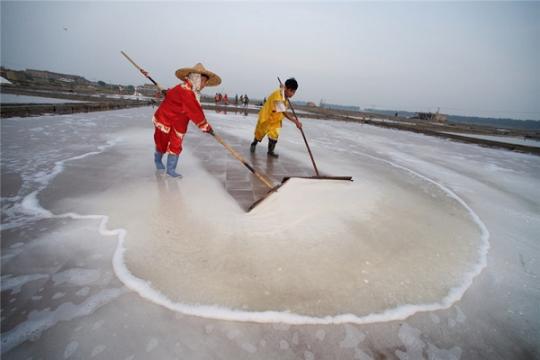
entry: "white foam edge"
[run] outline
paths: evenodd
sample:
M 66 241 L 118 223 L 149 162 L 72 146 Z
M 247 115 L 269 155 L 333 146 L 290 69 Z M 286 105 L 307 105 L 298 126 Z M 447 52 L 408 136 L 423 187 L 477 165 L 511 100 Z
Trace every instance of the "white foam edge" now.
M 46 186 L 51 180 L 64 170 L 64 164 L 67 162 L 74 161 L 102 153 L 107 149 L 113 146 L 121 140 L 121 138 L 117 138 L 112 140 L 107 141 L 106 144 L 98 146 L 98 151 L 94 151 L 71 157 L 67 159 L 61 160 L 56 162 L 52 172 L 39 180 L 38 181 L 42 183 Z
M 482 243 L 478 250 L 479 261 L 471 271 L 464 273 L 462 284 L 451 289 L 447 296 L 437 303 L 425 304 L 408 304 L 384 311 L 363 316 L 348 314 L 320 317 L 309 316 L 283 311 L 250 311 L 238 310 L 215 305 L 192 305 L 174 302 L 157 290 L 151 287 L 150 283 L 134 276 L 128 269 L 124 261 L 125 248 L 124 243 L 127 231 L 122 228 L 110 230 L 106 227 L 109 217 L 105 215 L 82 215 L 74 213 L 69 213 L 58 215 L 51 215 L 46 217 L 62 218 L 67 217 L 75 219 L 101 219 L 99 227 L 99 234 L 106 236 L 118 236 L 118 243 L 113 258 L 113 268 L 118 278 L 129 288 L 138 293 L 141 297 L 174 311 L 184 314 L 220 320 L 265 323 L 284 323 L 297 325 L 304 324 L 341 324 L 345 323 L 364 324 L 403 320 L 419 312 L 435 311 L 448 308 L 461 299 L 466 291 L 472 284 L 473 280 L 487 265 L 487 254 L 490 247 L 489 240 L 489 231 L 483 222 L 467 203 L 449 188 L 415 171 L 390 161 L 365 154 L 363 155 L 389 164 L 394 167 L 404 170 L 438 187 L 463 206 L 480 229 Z M 42 213 L 49 211 L 40 207 L 37 196 L 33 207 L 42 209 Z M 81 158 L 91 155 L 89 153 L 75 158 Z
M 64 164 L 67 162 L 79 160 L 90 156 L 99 154 L 118 143 L 123 138 L 119 137 L 108 141 L 103 145 L 98 146 L 98 151 L 93 151 L 61 160 L 55 162 L 52 171 L 46 175 L 37 179 L 30 179 L 43 185 L 41 187 L 25 196 L 21 201 L 19 206 L 22 212 L 31 216 L 30 221 L 34 220 L 37 218 L 49 218 L 54 216 L 51 212 L 41 206 L 37 198 L 38 193 L 47 187 L 48 184 L 59 174 L 65 169 Z M 0 230 L 6 230 L 22 226 L 29 221 L 18 221 L 20 222 L 6 223 L 0 223 Z M 14 199 L 19 198 L 16 195 Z M 2 200 L 6 200 L 6 198 L 2 198 Z

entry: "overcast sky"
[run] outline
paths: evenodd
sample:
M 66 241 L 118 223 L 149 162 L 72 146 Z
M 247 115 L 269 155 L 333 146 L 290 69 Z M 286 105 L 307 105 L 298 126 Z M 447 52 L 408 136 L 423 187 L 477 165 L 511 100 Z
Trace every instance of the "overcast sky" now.
M 174 73 L 176 69 L 200 62 L 223 78 L 221 87 L 205 89 L 204 93 L 226 92 L 230 95 L 246 93 L 252 98 L 263 98 L 277 87 L 277 75 L 284 79 L 295 76 L 300 85 L 296 99 L 318 102 L 322 99 L 326 102 L 379 108 L 418 111 L 436 111 L 438 107 L 445 113 L 540 120 L 540 2 L 510 2 L 420 3 L 398 2 L 353 3 L 219 2 L 17 2 L 1 1 L 1 62 L 3 66 L 16 69 L 32 68 L 85 76 L 89 80 L 138 85 L 145 80 L 119 53 L 124 50 L 159 82 L 169 87 L 177 83 Z

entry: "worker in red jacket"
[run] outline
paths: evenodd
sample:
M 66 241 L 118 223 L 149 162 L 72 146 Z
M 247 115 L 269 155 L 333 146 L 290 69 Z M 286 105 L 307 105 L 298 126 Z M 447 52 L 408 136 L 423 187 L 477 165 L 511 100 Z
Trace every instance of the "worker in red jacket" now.
M 203 64 L 199 63 L 190 68 L 182 68 L 176 71 L 176 76 L 184 82 L 166 92 L 165 98 L 153 116 L 153 121 L 155 128 L 154 136 L 155 146 L 154 162 L 158 170 L 165 170 L 170 177 L 182 177 L 176 170 L 179 156 L 182 150 L 182 141 L 187 131 L 189 120 L 193 121 L 203 132 L 213 134 L 212 128 L 206 119 L 200 103 L 200 91 L 206 86 L 218 86 L 221 82 L 220 77 L 204 68 Z M 162 162 L 162 158 L 165 153 L 168 153 L 166 168 Z

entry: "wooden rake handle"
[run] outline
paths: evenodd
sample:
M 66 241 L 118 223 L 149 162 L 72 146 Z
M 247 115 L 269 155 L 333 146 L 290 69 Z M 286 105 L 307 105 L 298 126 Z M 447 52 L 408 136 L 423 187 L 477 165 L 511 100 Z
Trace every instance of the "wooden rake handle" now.
M 318 169 L 316 165 L 315 161 L 306 138 L 304 132 L 302 128 L 299 129 L 301 133 L 306 146 L 312 163 L 316 174 L 316 176 L 320 176 L 319 173 Z M 295 111 L 289 98 L 286 98 L 289 105 L 296 120 L 299 121 Z M 280 86 L 283 86 L 283 84 L 278 76 L 278 80 L 280 84 Z
M 166 95 L 166 90 L 158 83 L 152 78 L 148 75 L 148 72 L 147 72 L 134 62 L 124 51 L 120 51 L 123 56 L 135 67 L 147 78 L 155 85 L 156 85 L 161 92 L 165 95 Z
M 256 171 L 242 156 L 226 143 L 225 142 L 220 136 L 214 133 L 210 134 L 220 143 L 238 160 L 246 167 L 262 182 L 270 189 L 274 188 L 274 186 L 271 181 Z

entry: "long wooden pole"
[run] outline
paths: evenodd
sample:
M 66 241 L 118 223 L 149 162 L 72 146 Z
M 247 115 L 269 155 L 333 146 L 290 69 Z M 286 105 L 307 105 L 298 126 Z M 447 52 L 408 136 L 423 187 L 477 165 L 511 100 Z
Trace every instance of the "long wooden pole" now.
M 165 95 L 166 95 L 166 90 L 151 77 L 147 74 L 149 73 L 147 72 L 134 62 L 124 51 L 120 51 L 123 56 L 147 78 L 155 85 L 156 85 L 161 92 Z
M 315 161 L 304 133 L 302 128 L 299 128 L 311 159 L 316 175 L 317 176 L 319 176 L 319 172 L 317 167 Z M 286 98 L 296 120 L 299 121 L 291 102 L 287 96 Z M 281 86 L 283 86 L 283 84 L 278 76 L 278 80 Z
M 275 187 L 274 186 L 271 181 L 256 171 L 242 156 L 226 143 L 224 141 L 220 136 L 212 132 L 212 136 L 214 136 L 216 140 L 222 144 L 230 153 L 246 167 L 262 182 L 268 187 L 271 189 Z

